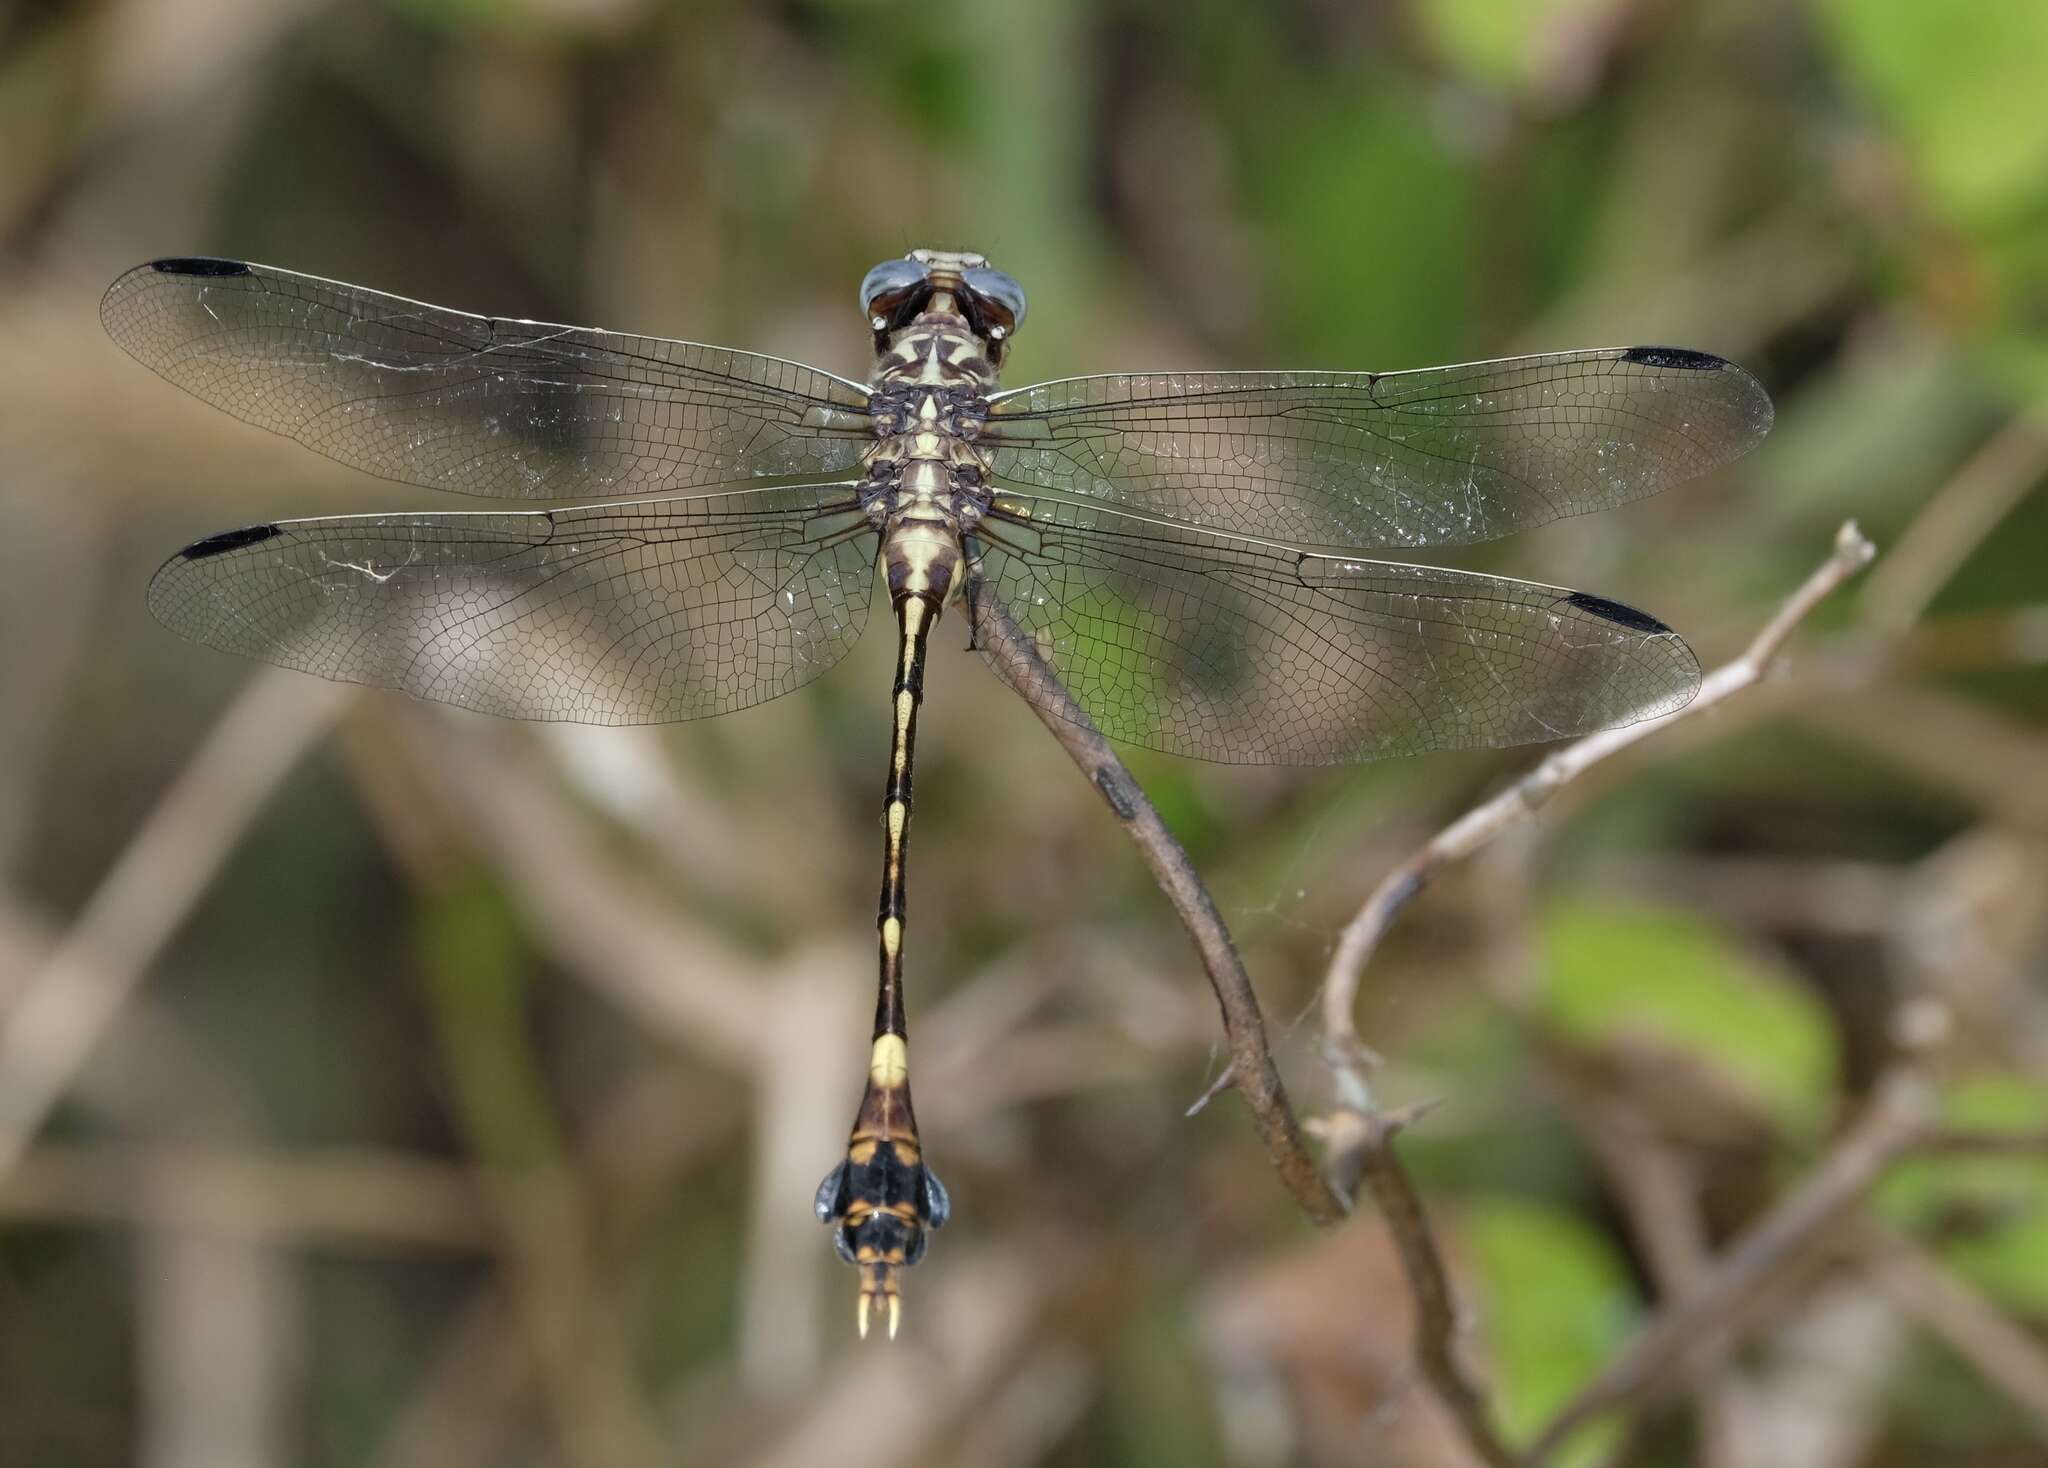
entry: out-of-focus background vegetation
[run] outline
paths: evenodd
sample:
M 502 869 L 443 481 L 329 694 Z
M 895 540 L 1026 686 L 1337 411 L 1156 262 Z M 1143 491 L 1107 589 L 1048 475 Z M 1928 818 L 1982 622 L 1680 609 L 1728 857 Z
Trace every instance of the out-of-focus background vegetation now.
M 905 1339 L 855 1343 L 852 1283 L 808 1209 L 850 1121 L 866 1046 L 888 650 L 881 636 L 804 694 L 705 725 L 614 732 L 516 727 L 256 669 L 176 641 L 142 609 L 149 570 L 192 535 L 261 518 L 425 503 L 181 397 L 102 339 L 96 297 L 121 268 L 167 253 L 244 256 L 470 309 L 725 342 L 865 374 L 853 288 L 870 263 L 922 243 L 983 249 L 1033 293 L 1009 379 L 1163 366 L 1399 366 L 1638 340 L 1705 348 L 1745 362 L 1777 397 L 1778 429 L 1750 460 L 1654 501 L 1475 551 L 1463 563 L 1587 587 L 1655 609 L 1714 663 L 1734 655 L 1856 516 L 1884 554 L 1810 621 L 1773 682 L 1606 767 L 1411 909 L 1368 973 L 1359 1014 L 1386 1101 L 1444 1101 L 1403 1143 L 1455 1267 L 1470 1357 L 1508 1436 L 1522 1441 L 1814 1163 L 1884 1069 L 1900 1012 L 1948 1017 L 1922 1069 L 1957 1122 L 2034 1133 L 2048 1123 L 2048 581 L 2048 6 L 1991 0 L 1663 0 L 664 4 L 648 0 L 7 0 L 0 21 L 0 1464 L 637 1466 L 661 1463 L 1468 1464 L 1411 1361 L 1407 1296 L 1373 1212 L 1319 1235 L 1288 1204 L 1233 1096 L 1182 1117 L 1217 1071 L 1217 1018 L 1186 939 L 1093 791 L 952 633 L 934 660 L 920 756 L 909 969 L 921 1119 L 958 1216 L 908 1283 Z M 2040 1463 L 2048 1430 L 2048 1169 L 1994 1152 L 1899 1166 L 1685 1378 L 1573 1444 L 1565 1462 L 1852 1465 Z M 1324 1104 L 1311 1008 L 1336 932 L 1391 863 L 1536 757 L 1516 750 L 1308 773 L 1133 762 L 1212 882 L 1266 1000 L 1284 1073 L 1306 1112 Z

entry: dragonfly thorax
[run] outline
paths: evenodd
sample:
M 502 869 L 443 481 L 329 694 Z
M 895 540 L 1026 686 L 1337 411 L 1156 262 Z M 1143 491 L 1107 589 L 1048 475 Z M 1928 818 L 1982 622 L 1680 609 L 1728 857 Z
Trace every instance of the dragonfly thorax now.
M 880 336 L 872 383 L 876 387 L 911 385 L 937 389 L 967 388 L 985 396 L 996 388 L 1000 364 L 1000 344 L 979 336 L 956 310 L 933 307 L 914 317 L 901 327 Z
M 942 606 L 958 588 L 957 570 L 962 558 L 961 533 L 972 528 L 986 507 L 989 465 L 974 443 L 988 414 L 988 396 L 998 383 L 996 369 L 981 341 L 959 315 L 930 309 L 896 332 L 878 356 L 869 406 L 876 440 L 865 459 L 861 503 L 882 538 L 882 566 L 893 597 L 914 590 Z

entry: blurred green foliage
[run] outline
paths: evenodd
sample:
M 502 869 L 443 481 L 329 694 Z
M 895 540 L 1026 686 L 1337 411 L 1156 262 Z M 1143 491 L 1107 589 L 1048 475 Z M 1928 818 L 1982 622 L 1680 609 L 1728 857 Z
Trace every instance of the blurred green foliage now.
M 1937 6 L 1891 4 L 1883 0 L 1823 0 L 1816 11 L 1847 79 L 1895 137 L 1937 228 L 1912 248 L 1924 292 L 1954 314 L 2017 399 L 2033 402 L 2048 394 L 2048 198 L 2048 130 L 2033 122 L 2048 83 L 2048 8 L 1999 0 L 1965 0 Z
M 1482 1298 L 1489 1302 L 1483 1326 L 1498 1384 L 1498 1410 L 1504 1426 L 1519 1440 L 1528 1440 L 1596 1376 L 1636 1326 L 1639 1312 L 1626 1265 L 1607 1237 L 1574 1213 L 1516 1200 L 1493 1198 L 1470 1204 L 1460 1218 L 1461 1236 L 1472 1257 Z M 1576 1466 L 1604 1461 L 1616 1444 L 1612 1429 L 1593 1429 L 1578 1435 L 1556 1461 Z

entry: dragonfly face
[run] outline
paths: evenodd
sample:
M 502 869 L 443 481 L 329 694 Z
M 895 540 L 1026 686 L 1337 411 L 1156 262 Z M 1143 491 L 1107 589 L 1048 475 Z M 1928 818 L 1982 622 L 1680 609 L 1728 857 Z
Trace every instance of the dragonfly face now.
M 1155 750 L 1225 762 L 1313 764 L 1562 738 L 1671 712 L 1693 697 L 1699 669 L 1685 643 L 1654 617 L 1592 594 L 1372 556 L 1379 548 L 1467 544 L 1649 495 L 1746 453 L 1771 425 L 1770 401 L 1746 373 L 1713 355 L 1665 347 L 1605 348 L 1403 372 L 1109 373 L 998 391 L 998 372 L 1027 307 L 1020 285 L 977 255 L 923 249 L 870 271 L 858 295 L 877 353 L 869 384 L 734 349 L 455 311 L 237 260 L 169 259 L 130 270 L 108 290 L 101 316 L 116 342 L 166 378 L 231 413 L 376 475 L 437 489 L 555 507 L 367 514 L 259 524 L 202 538 L 170 558 L 150 583 L 151 610 L 174 630 L 228 651 L 506 716 L 613 724 L 726 714 L 795 690 L 835 665 L 864 630 L 878 567 L 898 624 L 878 929 L 880 975 L 868 1081 L 845 1154 L 817 1190 L 816 1211 L 861 1275 L 860 1318 L 899 1315 L 899 1278 L 951 1213 L 946 1191 L 926 1163 L 911 1103 L 902 985 L 914 738 L 930 632 L 953 600 L 1007 613 L 1039 653 L 1038 671 L 997 670 L 1028 698 L 1060 687 L 1108 736 Z
M 863 279 L 859 304 L 875 336 L 878 353 L 888 348 L 895 334 L 919 319 L 930 325 L 959 325 L 979 340 L 991 364 L 999 370 L 1009 342 L 1023 323 L 1028 304 L 1019 281 L 993 267 L 979 254 L 918 249 L 903 258 L 880 263 Z

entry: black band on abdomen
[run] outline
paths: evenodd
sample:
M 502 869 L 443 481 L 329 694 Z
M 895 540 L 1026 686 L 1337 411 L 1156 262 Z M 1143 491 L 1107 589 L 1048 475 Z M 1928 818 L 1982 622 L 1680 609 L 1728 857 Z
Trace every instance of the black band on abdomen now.
M 923 675 L 930 628 L 938 619 L 939 608 L 931 599 L 912 593 L 896 601 L 900 635 L 896 676 L 892 688 L 892 729 L 891 756 L 884 803 L 884 871 L 878 908 L 880 963 L 875 1035 L 906 1035 L 902 988 L 902 952 L 906 915 L 906 873 L 916 718 L 922 695 Z

